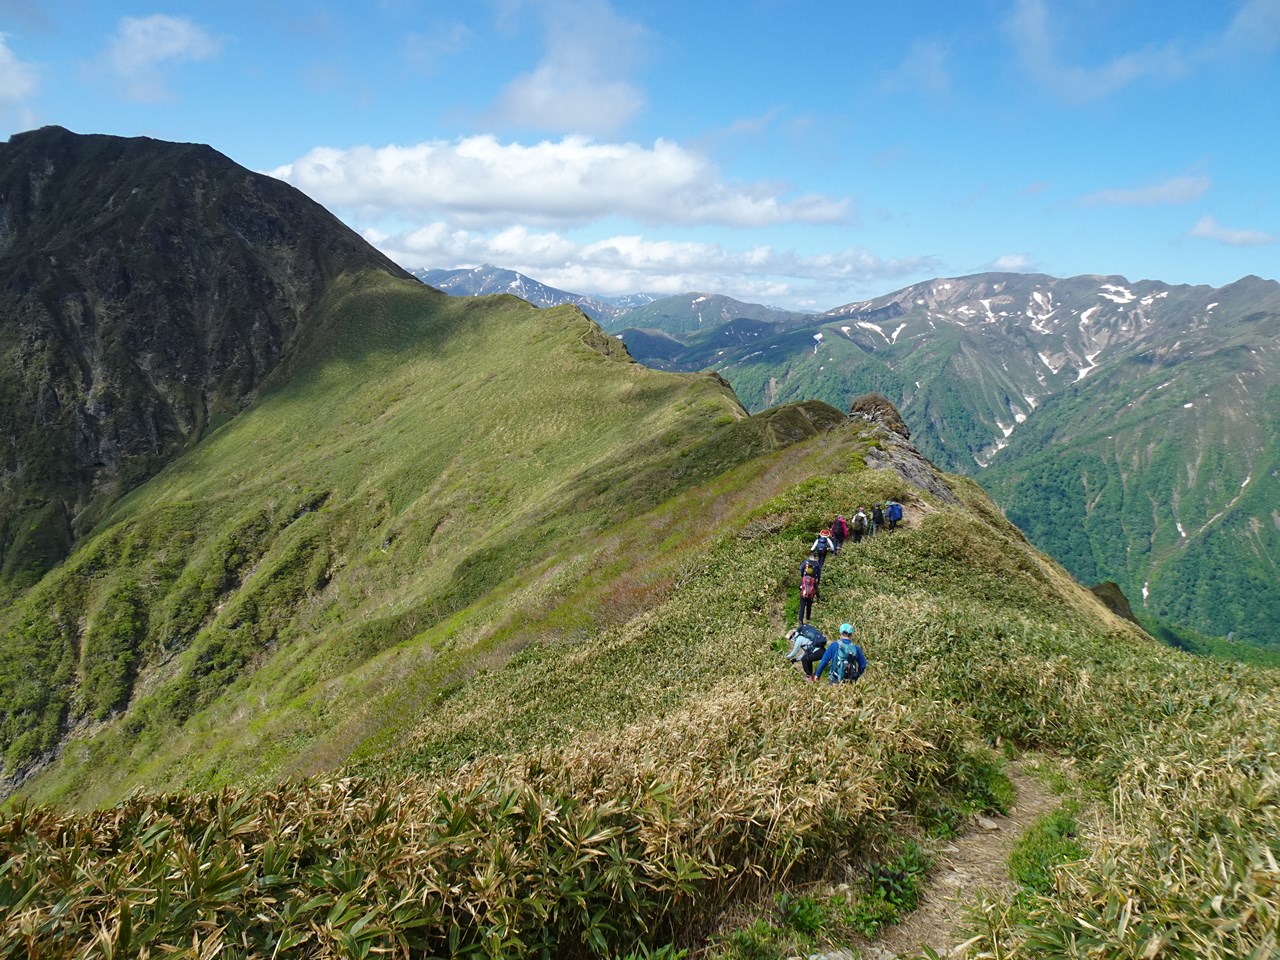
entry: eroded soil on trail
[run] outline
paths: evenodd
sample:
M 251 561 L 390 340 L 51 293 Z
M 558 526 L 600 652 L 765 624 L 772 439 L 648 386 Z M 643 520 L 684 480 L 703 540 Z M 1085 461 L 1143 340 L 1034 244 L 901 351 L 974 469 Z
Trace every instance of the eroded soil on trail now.
M 940 957 L 964 957 L 970 934 L 966 925 L 975 906 L 984 898 L 1007 900 L 1013 895 L 1014 885 L 1009 876 L 1008 863 L 1015 842 L 1038 818 L 1056 808 L 1061 801 L 1044 785 L 1016 764 L 1006 769 L 1015 790 L 1015 802 L 1008 815 L 976 818 L 966 833 L 935 851 L 935 867 L 926 893 L 919 907 L 901 923 L 886 930 L 879 940 L 857 945 L 857 951 L 839 951 L 822 954 L 830 960 L 859 956 L 864 960 L 889 960 L 919 957 L 928 946 Z

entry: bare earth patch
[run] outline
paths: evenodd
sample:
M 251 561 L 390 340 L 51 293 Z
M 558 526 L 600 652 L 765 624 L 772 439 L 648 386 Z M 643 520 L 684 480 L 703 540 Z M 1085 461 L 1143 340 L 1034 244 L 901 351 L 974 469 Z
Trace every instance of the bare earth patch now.
M 967 951 L 966 921 L 982 898 L 1010 899 L 1015 889 L 1008 870 L 1009 857 L 1018 838 L 1040 817 L 1056 808 L 1060 801 L 1047 787 L 1013 763 L 1006 769 L 1015 790 L 1015 802 L 1007 816 L 977 817 L 965 834 L 935 851 L 935 866 L 928 889 L 919 907 L 901 923 L 886 930 L 880 939 L 858 945 L 858 949 L 823 953 L 824 960 L 844 960 L 860 956 L 864 960 L 890 960 L 919 957 L 927 946 L 942 957 L 962 957 Z

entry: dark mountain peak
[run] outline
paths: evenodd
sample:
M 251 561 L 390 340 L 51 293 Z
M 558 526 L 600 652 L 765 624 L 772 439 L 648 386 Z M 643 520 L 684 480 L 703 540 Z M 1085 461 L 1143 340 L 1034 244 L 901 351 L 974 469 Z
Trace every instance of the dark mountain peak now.
M 317 303 L 341 274 L 374 270 L 407 278 L 403 271 L 317 203 L 282 181 L 249 171 L 207 145 L 76 133 L 46 126 L 0 143 L 0 350 L 11 359 L 0 373 L 0 428 L 10 440 L 0 457 L 0 585 L 40 575 L 119 496 L 250 401 L 266 379 L 289 358 Z

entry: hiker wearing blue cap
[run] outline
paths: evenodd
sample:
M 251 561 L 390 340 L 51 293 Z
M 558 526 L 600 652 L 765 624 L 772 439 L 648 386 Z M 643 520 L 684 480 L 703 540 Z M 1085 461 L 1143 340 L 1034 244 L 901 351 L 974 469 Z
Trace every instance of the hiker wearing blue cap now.
M 814 674 L 808 679 L 815 681 L 822 676 L 824 672 L 828 672 L 829 683 L 855 682 L 866 669 L 867 662 L 862 648 L 852 640 L 853 628 L 851 624 L 845 623 L 840 626 L 840 635 L 838 640 L 828 646 Z

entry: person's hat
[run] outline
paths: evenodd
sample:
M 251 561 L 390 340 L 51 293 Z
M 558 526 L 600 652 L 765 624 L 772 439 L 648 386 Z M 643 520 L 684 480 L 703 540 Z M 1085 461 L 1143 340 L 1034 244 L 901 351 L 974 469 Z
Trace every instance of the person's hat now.
M 843 623 L 840 627 L 839 631 L 841 635 L 852 635 L 853 631 L 852 625 L 848 623 Z
M 817 556 L 816 552 L 812 551 L 809 555 L 808 559 L 812 560 L 816 560 Z
M 830 529 L 824 529 L 820 532 L 822 536 L 829 536 L 831 532 Z
M 791 628 L 786 632 L 785 637 L 788 641 L 793 640 L 798 632 L 798 628 Z

